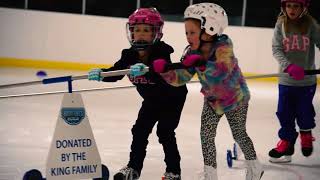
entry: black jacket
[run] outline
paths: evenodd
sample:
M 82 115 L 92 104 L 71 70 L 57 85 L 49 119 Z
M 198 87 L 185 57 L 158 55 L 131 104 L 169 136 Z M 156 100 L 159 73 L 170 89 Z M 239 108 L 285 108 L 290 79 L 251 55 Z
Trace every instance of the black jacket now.
M 136 86 L 137 90 L 143 99 L 148 100 L 156 99 L 159 100 L 172 99 L 169 101 L 172 101 L 174 97 L 186 96 L 187 92 L 186 86 L 176 87 L 170 85 L 165 82 L 160 75 L 152 71 L 151 71 L 142 76 L 133 77 L 129 75 L 128 76 L 131 82 Z M 104 72 L 125 69 L 129 69 L 131 65 L 133 65 L 137 63 L 141 63 L 138 56 L 138 52 L 132 48 L 128 49 L 123 49 L 120 60 L 116 62 L 113 66 L 107 69 L 102 69 Z M 162 41 L 156 43 L 149 47 L 150 49 L 149 58 L 145 64 L 150 67 L 155 59 L 164 59 L 169 62 L 171 62 L 170 54 L 174 52 L 173 48 L 167 44 Z M 123 75 L 120 76 L 106 77 L 102 80 L 108 82 L 114 82 L 122 79 L 125 76 Z

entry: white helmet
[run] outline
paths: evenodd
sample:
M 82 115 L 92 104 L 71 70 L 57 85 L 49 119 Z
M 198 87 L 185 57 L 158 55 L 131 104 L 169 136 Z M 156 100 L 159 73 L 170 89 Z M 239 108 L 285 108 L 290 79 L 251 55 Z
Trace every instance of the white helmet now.
M 228 18 L 226 13 L 224 9 L 220 6 L 216 4 L 212 3 L 201 3 L 197 4 L 194 4 L 187 7 L 184 13 L 184 19 L 192 18 L 195 19 L 200 20 L 201 24 L 201 29 L 204 29 L 206 33 L 210 35 L 214 35 L 216 34 L 221 35 L 223 31 L 228 25 Z

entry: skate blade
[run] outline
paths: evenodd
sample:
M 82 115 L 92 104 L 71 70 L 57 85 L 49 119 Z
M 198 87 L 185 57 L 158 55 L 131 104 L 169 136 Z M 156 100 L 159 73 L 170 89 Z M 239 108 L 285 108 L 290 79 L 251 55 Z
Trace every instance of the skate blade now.
M 260 180 L 261 179 L 264 173 L 264 171 L 262 171 L 260 176 Z
M 269 161 L 272 163 L 287 163 L 291 162 L 292 159 L 291 156 L 285 156 L 278 158 L 274 158 L 270 157 Z
M 114 175 L 114 180 L 128 180 L 128 178 L 122 174 L 118 173 L 119 174 Z

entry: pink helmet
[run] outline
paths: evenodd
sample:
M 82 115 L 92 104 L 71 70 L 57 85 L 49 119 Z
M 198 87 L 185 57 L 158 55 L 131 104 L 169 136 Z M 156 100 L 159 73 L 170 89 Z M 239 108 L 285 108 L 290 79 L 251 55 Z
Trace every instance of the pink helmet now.
M 310 0 L 281 0 L 281 6 L 284 7 L 285 7 L 285 3 L 288 2 L 292 2 L 301 3 L 303 7 L 308 8 L 309 4 L 310 4 Z
M 162 30 L 164 22 L 159 12 L 154 8 L 139 8 L 133 13 L 129 16 L 129 20 L 127 24 L 127 36 L 130 43 L 134 46 L 136 45 L 133 39 L 133 26 L 137 24 L 147 24 L 153 26 L 154 36 L 154 38 L 152 44 L 155 42 L 159 41 L 162 37 L 163 35 Z
M 309 5 L 310 5 L 310 0 L 281 0 L 281 10 L 283 14 L 287 16 L 286 12 L 285 11 L 285 7 L 287 2 L 293 2 L 302 4 L 303 8 L 303 10 L 301 14 L 299 15 L 299 19 L 300 18 L 306 14 L 307 14 Z

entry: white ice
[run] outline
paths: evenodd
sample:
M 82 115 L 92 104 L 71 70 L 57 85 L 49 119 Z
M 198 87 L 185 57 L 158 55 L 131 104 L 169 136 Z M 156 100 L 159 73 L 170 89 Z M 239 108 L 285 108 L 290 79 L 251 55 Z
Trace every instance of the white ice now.
M 0 98 L 0 180 L 9 180 L 22 179 L 23 174 L 30 169 L 39 169 L 44 175 L 47 155 L 58 115 L 63 95 L 58 94 L 54 95 L 12 98 Z M 278 140 L 277 135 L 279 124 L 275 115 L 278 91 L 276 82 L 263 82 L 248 80 L 248 85 L 251 92 L 251 98 L 247 124 L 247 130 L 254 143 L 259 158 L 265 169 L 263 180 L 320 180 L 320 88 L 318 87 L 314 102 L 317 115 L 316 119 L 317 127 L 312 131 L 315 138 L 313 155 L 307 158 L 302 155 L 300 149 L 300 140 L 298 139 L 295 147 L 296 149 L 292 162 L 287 164 L 273 164 L 268 161 L 268 151 L 275 146 Z M 81 93 L 102 161 L 109 168 L 111 177 L 120 168 L 127 164 L 130 148 L 131 138 L 131 128 L 135 121 L 141 103 L 141 99 L 134 88 L 86 92 Z M 189 94 L 182 115 L 180 124 L 176 131 L 178 144 L 181 155 L 182 180 L 197 180 L 203 166 L 199 134 L 200 126 L 200 116 L 203 102 L 199 84 L 188 84 Z M 245 179 L 245 167 L 243 155 L 239 160 L 234 162 L 233 168 L 228 168 L 226 161 L 226 150 L 232 148 L 233 142 L 229 126 L 225 118 L 222 118 L 218 127 L 216 140 L 218 171 L 219 180 Z M 142 173 L 140 180 L 160 180 L 165 170 L 162 148 L 158 141 L 154 130 L 149 139 L 149 143 Z M 0 68 L 0 84 L 7 84 L 38 80 L 36 75 L 37 69 Z M 42 85 L 5 89 L 0 89 L 0 96 L 15 94 L 68 90 L 66 83 L 52 85 Z M 106 83 L 90 82 L 86 80 L 81 80 L 73 82 L 74 89 L 82 89 L 96 87 L 112 87 L 118 85 L 131 85 L 125 77 L 122 81 L 115 83 Z M 80 72 L 47 70 L 48 77 L 85 74 L 87 72 Z

